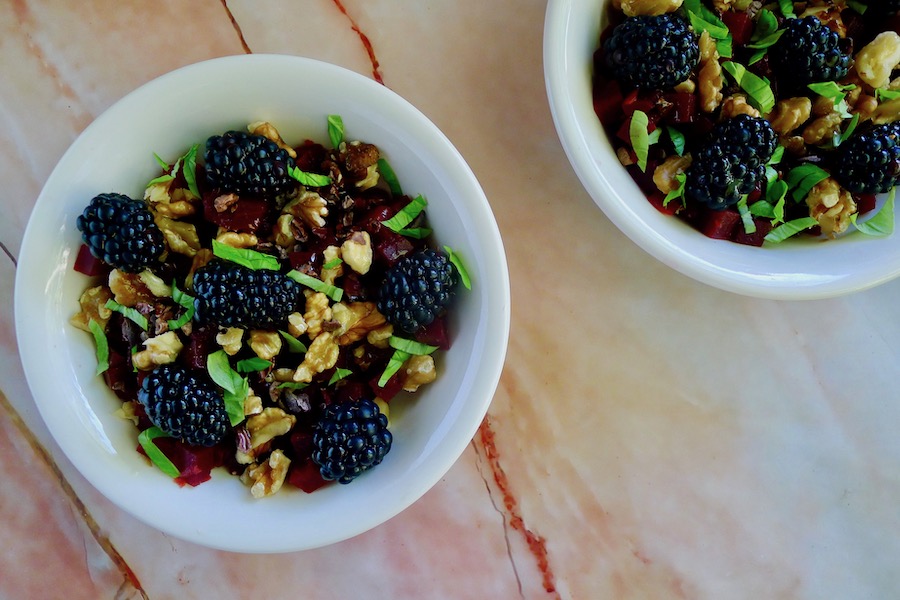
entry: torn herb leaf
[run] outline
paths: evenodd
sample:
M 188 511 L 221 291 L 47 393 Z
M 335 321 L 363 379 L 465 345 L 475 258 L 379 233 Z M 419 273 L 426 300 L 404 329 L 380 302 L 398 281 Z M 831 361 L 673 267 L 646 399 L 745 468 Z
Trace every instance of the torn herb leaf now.
M 344 126 L 342 118 L 340 115 L 328 115 L 327 120 L 327 124 L 328 134 L 333 148 L 338 148 L 344 139 Z
M 731 61 L 726 61 L 721 64 L 722 69 L 731 76 L 735 83 L 747 93 L 750 103 L 764 115 L 772 111 L 775 105 L 775 98 L 774 93 L 768 81 L 750 72 L 741 64 Z
M 340 288 L 325 282 L 315 277 L 310 276 L 296 270 L 291 270 L 286 276 L 297 282 L 315 291 L 323 293 L 334 301 L 339 302 L 343 295 L 343 290 Z
M 466 289 L 471 289 L 471 280 L 466 268 L 458 254 L 453 251 L 450 247 L 445 245 L 443 247 L 446 252 L 451 263 L 455 268 L 460 278 L 460 281 Z
M 649 128 L 649 120 L 646 114 L 640 110 L 635 110 L 632 115 L 629 127 L 629 135 L 631 143 L 637 158 L 637 164 L 642 172 L 646 170 L 649 152 L 649 148 L 652 143 Z
M 112 299 L 108 299 L 105 305 L 106 308 L 119 313 L 133 322 L 146 332 L 148 327 L 148 322 L 147 318 L 134 308 L 124 306 Z
M 278 332 L 287 345 L 289 353 L 303 353 L 307 352 L 307 347 L 298 339 L 286 331 L 278 330 Z
M 215 256 L 254 270 L 264 269 L 276 271 L 280 269 L 280 262 L 276 257 L 246 248 L 235 248 L 222 243 L 214 239 L 212 241 L 212 249 Z
M 892 188 L 886 201 L 876 214 L 864 221 L 857 221 L 858 214 L 853 214 L 850 218 L 851 222 L 856 228 L 862 234 L 874 237 L 886 237 L 892 235 L 894 228 L 894 209 L 896 188 Z
M 153 440 L 160 437 L 171 437 L 157 426 L 153 426 L 139 433 L 138 440 L 139 444 L 153 464 L 169 477 L 174 478 L 179 476 L 180 472 L 174 464 L 158 447 Z
M 378 170 L 381 176 L 390 188 L 391 192 L 394 196 L 402 196 L 402 189 L 398 178 L 387 160 L 383 158 L 379 158 L 377 162 Z
M 779 243 L 800 232 L 818 225 L 818 221 L 812 217 L 802 217 L 784 223 L 773 229 L 765 236 L 764 241 L 772 243 Z
M 297 167 L 293 166 L 288 166 L 288 175 L 303 185 L 309 187 L 323 187 L 331 184 L 332 180 L 330 176 L 303 171 Z
M 95 374 L 99 375 L 105 372 L 109 367 L 109 351 L 108 340 L 102 327 L 93 319 L 89 319 L 88 326 L 93 336 L 95 344 L 97 363 Z
M 399 233 L 408 225 L 424 210 L 427 205 L 427 201 L 422 195 L 418 195 L 391 218 L 380 223 L 396 233 Z

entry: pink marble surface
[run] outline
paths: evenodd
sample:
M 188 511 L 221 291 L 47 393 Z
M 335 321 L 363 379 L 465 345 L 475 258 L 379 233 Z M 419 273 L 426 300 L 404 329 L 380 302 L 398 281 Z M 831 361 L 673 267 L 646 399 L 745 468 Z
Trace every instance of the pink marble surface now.
M 635 247 L 597 210 L 572 173 L 554 131 L 543 86 L 541 43 L 545 3 L 537 0 L 447 1 L 345 0 L 121 3 L 14 0 L 0 3 L 0 178 L 3 182 L 0 269 L 0 517 L 5 535 L 0 551 L 0 598 L 690 598 L 879 599 L 900 597 L 900 443 L 898 282 L 841 299 L 797 303 L 754 300 L 714 290 L 671 271 Z M 383 81 L 433 119 L 469 161 L 490 199 L 507 248 L 513 297 L 512 332 L 505 371 L 485 424 L 462 457 L 435 488 L 393 520 L 359 537 L 322 549 L 286 555 L 240 555 L 209 550 L 154 531 L 107 502 L 78 474 L 52 441 L 29 395 L 17 354 L 12 311 L 14 268 L 25 224 L 41 186 L 68 145 L 103 110 L 136 86 L 175 68 L 207 58 L 250 51 L 304 55 L 338 64 Z

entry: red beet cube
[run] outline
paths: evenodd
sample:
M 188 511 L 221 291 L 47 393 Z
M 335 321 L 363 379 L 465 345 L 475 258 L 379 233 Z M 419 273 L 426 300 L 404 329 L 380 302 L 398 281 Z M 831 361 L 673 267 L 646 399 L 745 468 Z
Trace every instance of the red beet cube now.
M 91 277 L 98 276 L 104 276 L 108 274 L 111 268 L 102 261 L 93 255 L 87 245 L 83 244 L 80 247 L 73 267 L 75 271 Z
M 396 396 L 402 389 L 403 378 L 402 369 L 396 373 L 385 383 L 384 387 L 379 386 L 378 382 L 380 378 L 380 374 L 370 380 L 369 385 L 374 394 L 386 402 L 388 402 Z
M 312 493 L 330 482 L 323 479 L 317 465 L 310 459 L 304 461 L 292 463 L 287 476 L 287 482 L 307 493 Z
M 723 21 L 728 28 L 732 36 L 734 44 L 738 46 L 744 45 L 748 43 L 753 32 L 754 27 L 753 22 L 746 12 L 742 11 L 733 11 L 729 10 L 722 13 L 721 17 Z
M 437 347 L 442 350 L 447 350 L 451 347 L 448 332 L 446 318 L 442 316 L 436 318 L 428 325 L 416 332 L 414 339 L 418 342 Z
M 697 115 L 696 97 L 693 93 L 679 92 L 668 93 L 666 98 L 672 105 L 667 117 L 669 122 L 676 124 L 692 123 L 695 119 Z
M 655 208 L 666 215 L 674 215 L 681 206 L 681 201 L 676 199 L 671 201 L 664 205 L 665 195 L 660 192 L 656 192 L 648 195 L 648 199 Z
M 260 234 L 263 230 L 272 227 L 271 216 L 272 208 L 269 202 L 260 198 L 242 198 L 221 212 L 217 211 L 214 205 L 215 196 L 207 193 L 203 200 L 204 218 L 213 223 L 231 231 L 242 233 Z
M 701 225 L 701 232 L 709 238 L 731 240 L 735 228 L 741 220 L 740 215 L 734 210 L 727 209 L 723 210 L 709 210 L 702 216 Z
M 734 234 L 732 240 L 737 243 L 754 246 L 762 246 L 765 236 L 771 231 L 772 227 L 771 222 L 766 219 L 754 218 L 754 222 L 756 226 L 756 232 L 747 234 L 743 225 L 739 225 L 734 228 Z
M 595 79 L 593 93 L 593 105 L 595 113 L 602 124 L 607 125 L 616 122 L 621 118 L 622 112 L 623 97 L 620 85 L 616 79 L 605 83 L 599 77 Z
M 874 209 L 876 205 L 876 196 L 873 194 L 857 194 L 854 199 L 857 205 L 858 211 L 860 215 L 867 213 Z

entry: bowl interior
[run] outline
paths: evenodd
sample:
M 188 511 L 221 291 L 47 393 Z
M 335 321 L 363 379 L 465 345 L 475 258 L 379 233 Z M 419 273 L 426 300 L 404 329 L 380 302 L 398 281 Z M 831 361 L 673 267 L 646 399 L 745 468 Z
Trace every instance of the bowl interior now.
M 835 296 L 874 286 L 900 275 L 900 236 L 873 238 L 858 234 L 847 235 L 836 241 L 823 241 L 808 238 L 788 240 L 774 247 L 758 248 L 707 238 L 678 219 L 660 213 L 646 199 L 620 163 L 593 110 L 592 99 L 592 56 L 598 45 L 600 33 L 605 25 L 608 0 L 549 0 L 546 14 L 544 36 L 544 66 L 546 87 L 553 117 L 561 142 L 576 173 L 593 200 L 616 226 L 647 252 L 671 267 L 702 282 L 730 291 L 753 296 L 780 299 L 808 299 Z
M 81 473 L 109 499 L 144 521 L 174 536 L 217 548 L 248 552 L 281 552 L 316 547 L 348 538 L 383 522 L 413 502 L 441 478 L 470 442 L 487 409 L 503 368 L 509 325 L 509 283 L 502 243 L 486 197 L 465 161 L 430 121 L 396 94 L 361 75 L 321 62 L 289 56 L 255 55 L 222 58 L 189 66 L 152 81 L 119 101 L 87 128 L 61 159 L 39 196 L 25 235 L 16 279 L 15 304 L 18 344 L 28 380 L 40 412 L 57 442 Z M 472 290 L 459 294 L 452 323 L 453 347 L 438 358 L 439 378 L 414 396 L 399 397 L 390 405 L 394 447 L 380 466 L 347 486 L 333 485 L 308 495 L 287 487 L 273 497 L 255 501 L 238 479 L 216 469 L 212 480 L 195 488 L 179 488 L 135 451 L 136 435 L 132 424 L 113 415 L 120 403 L 94 372 L 96 361 L 91 336 L 67 324 L 78 308 L 77 299 L 90 280 L 72 270 L 80 239 L 74 219 L 96 193 L 114 191 L 139 197 L 157 169 L 152 152 L 172 161 L 191 145 L 229 129 L 242 129 L 255 119 L 273 122 L 288 143 L 299 144 L 305 139 L 327 142 L 326 116 L 340 113 L 345 123 L 346 137 L 376 143 L 390 162 L 406 192 L 425 195 L 438 243 L 450 245 L 465 260 L 473 281 Z

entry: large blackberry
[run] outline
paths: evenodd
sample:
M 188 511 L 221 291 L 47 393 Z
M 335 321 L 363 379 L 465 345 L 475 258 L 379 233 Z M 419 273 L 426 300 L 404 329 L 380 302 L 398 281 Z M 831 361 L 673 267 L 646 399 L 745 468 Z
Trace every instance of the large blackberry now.
M 844 188 L 855 193 L 882 193 L 887 192 L 900 182 L 900 121 L 876 126 L 853 136 L 839 147 L 833 175 Z
M 263 269 L 255 270 L 222 260 L 214 260 L 196 271 L 193 278 L 193 287 L 195 298 L 195 319 L 200 323 L 213 323 L 226 327 L 239 327 L 259 329 L 276 329 L 284 323 L 288 315 L 300 309 L 300 285 L 277 271 Z
M 387 418 L 372 400 L 363 399 L 358 401 L 349 401 L 327 405 L 321 418 L 314 429 L 312 459 L 319 467 L 322 477 L 327 480 L 335 480 L 343 484 L 349 483 L 363 472 L 381 463 L 392 446 L 392 435 L 387 428 Z
M 207 139 L 205 155 L 207 181 L 211 187 L 233 193 L 263 196 L 284 193 L 295 187 L 297 183 L 288 173 L 288 169 L 293 163 L 288 153 L 274 142 L 262 136 L 254 135 L 239 131 L 229 131 L 221 136 L 212 136 Z
M 95 257 L 122 271 L 137 272 L 155 264 L 165 248 L 163 236 L 145 202 L 117 193 L 107 193 L 95 196 L 76 221 L 77 228 L 81 231 L 83 240 Z
M 722 209 L 737 203 L 742 195 L 751 193 L 765 176 L 765 166 L 772 156 L 777 144 L 777 136 L 765 119 L 742 114 L 718 124 L 711 133 L 709 141 L 696 152 L 691 165 L 686 174 L 685 193 L 688 198 L 714 209 Z
M 814 16 L 785 20 L 784 32 L 770 52 L 780 83 L 787 87 L 798 87 L 817 82 L 836 81 L 847 75 L 852 61 L 850 53 L 842 49 L 839 35 Z
M 171 436 L 191 445 L 212 446 L 221 441 L 228 431 L 230 424 L 222 396 L 210 382 L 201 378 L 177 364 L 168 364 L 159 367 L 146 376 L 138 393 L 138 399 L 145 408 L 147 415 L 151 422 Z
M 446 309 L 454 295 L 458 279 L 454 268 L 445 254 L 435 249 L 425 249 L 402 257 L 395 265 L 388 270 L 379 292 L 378 309 L 392 325 L 408 333 L 412 333 L 429 324 Z
M 671 88 L 687 79 L 699 60 L 698 37 L 684 18 L 670 13 L 656 16 L 642 16 L 630 17 L 615 27 L 603 46 L 605 64 L 621 83 L 647 90 L 661 90 Z

